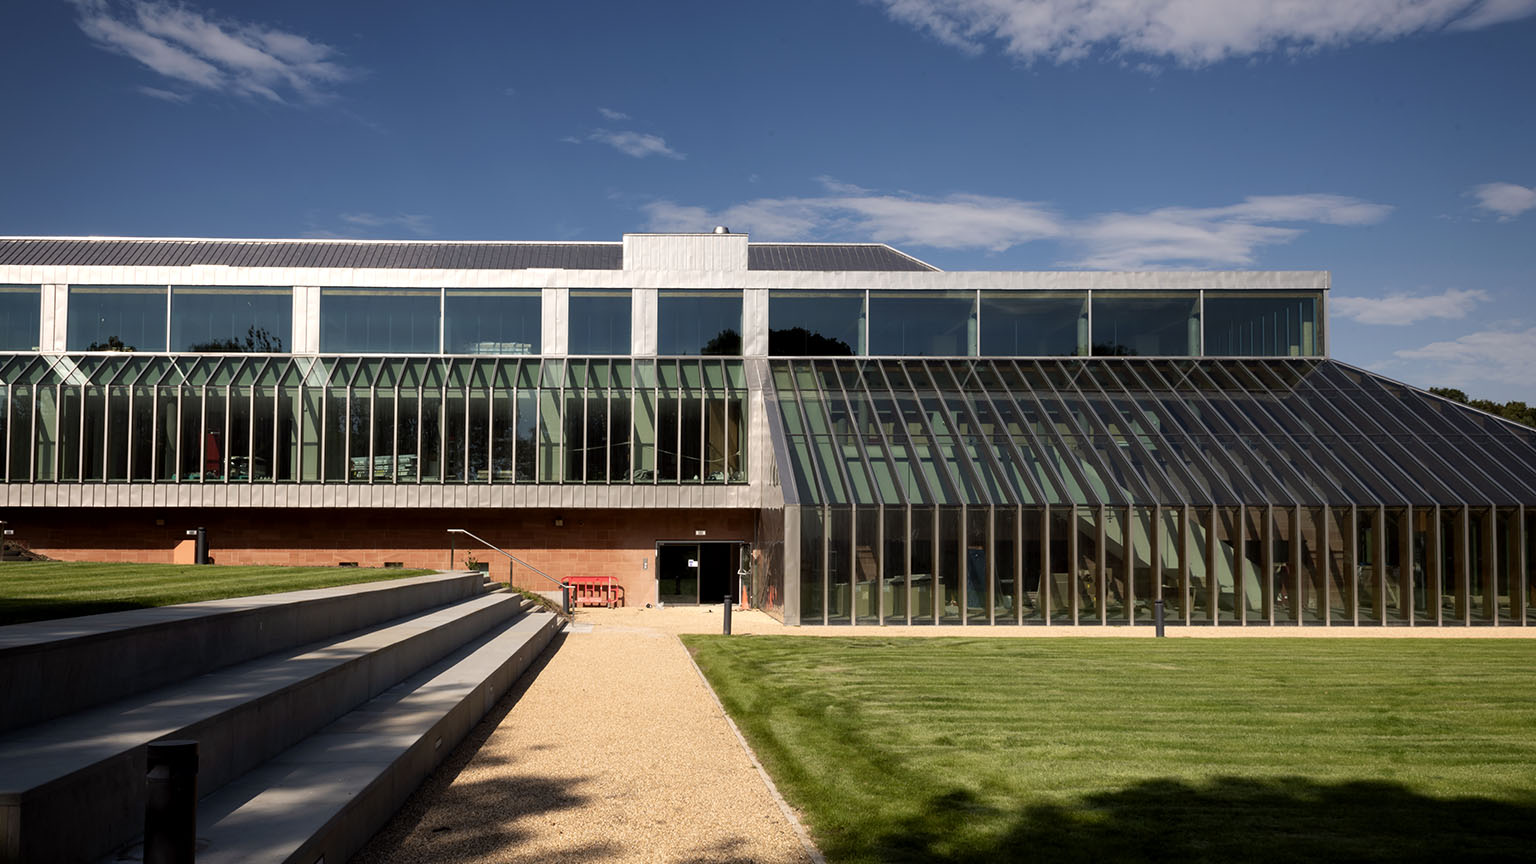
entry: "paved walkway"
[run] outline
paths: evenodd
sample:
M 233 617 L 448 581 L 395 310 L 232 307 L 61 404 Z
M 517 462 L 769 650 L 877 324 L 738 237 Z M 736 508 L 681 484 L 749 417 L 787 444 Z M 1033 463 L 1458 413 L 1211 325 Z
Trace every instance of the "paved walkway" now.
M 582 611 L 572 632 L 562 635 L 495 710 L 354 861 L 369 864 L 417 862 L 623 861 L 656 862 L 807 862 L 812 860 L 675 636 L 676 627 L 655 627 L 643 619 L 628 620 L 606 610 Z M 719 625 L 719 608 L 712 614 L 694 608 L 699 623 Z

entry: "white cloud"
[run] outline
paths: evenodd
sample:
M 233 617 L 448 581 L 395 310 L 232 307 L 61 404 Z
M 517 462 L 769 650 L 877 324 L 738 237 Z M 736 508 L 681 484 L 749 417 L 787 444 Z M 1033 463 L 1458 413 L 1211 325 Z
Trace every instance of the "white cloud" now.
M 604 143 L 625 154 L 637 158 L 658 155 L 680 160 L 687 157 L 669 146 L 664 139 L 659 136 L 633 131 L 613 131 L 599 128 L 588 135 L 588 140 Z
M 1505 182 L 1497 182 L 1478 185 L 1467 193 L 1476 198 L 1478 207 L 1498 215 L 1500 221 L 1509 221 L 1536 207 L 1536 189 Z
M 140 86 L 135 88 L 139 92 L 147 96 L 169 102 L 183 103 L 190 100 L 190 96 L 182 93 L 146 86 Z
M 328 97 L 327 87 L 354 77 L 354 72 L 334 61 L 334 48 L 293 33 L 261 25 L 230 20 L 214 20 L 193 9 L 151 0 L 69 0 L 75 5 L 81 30 L 102 48 L 128 56 L 176 83 L 198 89 L 260 97 L 278 102 L 286 101 L 285 94 L 311 103 Z M 158 98 L 169 91 L 148 88 L 145 92 Z
M 1330 313 L 1335 316 L 1373 325 L 1410 325 L 1424 320 L 1435 319 L 1452 320 L 1465 318 L 1475 305 L 1490 300 L 1489 294 L 1481 289 L 1457 289 L 1453 288 L 1434 295 L 1411 295 L 1399 293 L 1378 297 L 1331 296 L 1328 301 Z
M 631 119 L 629 115 L 619 111 L 599 106 L 596 110 L 605 118 L 614 122 L 622 121 Z
M 1383 42 L 1415 34 L 1451 29 L 1476 29 L 1536 14 L 1536 0 L 868 0 L 884 8 L 890 18 L 924 32 L 943 43 L 974 55 L 983 51 L 989 42 L 999 42 L 1005 52 L 1028 62 L 1039 60 L 1067 62 L 1098 52 L 1159 57 L 1187 66 L 1200 66 L 1232 58 L 1282 51 L 1291 53 L 1363 42 Z
M 339 217 L 342 221 L 355 226 L 372 229 L 383 228 L 398 228 L 416 236 L 431 236 L 434 232 L 429 217 L 423 214 L 399 214 L 392 216 L 385 216 L 367 212 L 343 214 Z
M 1400 368 L 1402 361 L 1413 361 L 1424 367 L 1415 373 L 1416 380 L 1428 381 L 1437 386 L 1451 386 L 1464 388 L 1484 382 L 1510 386 L 1516 395 L 1487 396 L 1500 399 L 1529 398 L 1531 386 L 1531 370 L 1536 367 L 1536 327 L 1525 329 L 1490 329 L 1467 334 L 1454 340 L 1434 342 L 1417 349 L 1407 349 L 1394 352 L 1397 359 L 1388 365 Z
M 1064 218 L 1048 204 L 993 196 L 958 193 L 936 198 L 905 193 L 885 194 L 822 177 L 827 195 L 801 198 L 762 198 L 716 210 L 659 200 L 645 207 L 651 231 L 701 231 L 719 223 L 759 235 L 761 239 L 803 239 L 833 237 L 860 237 L 889 243 L 999 252 L 1041 239 L 1061 241 L 1079 254 L 1066 264 L 1097 269 L 1140 269 L 1171 266 L 1241 266 L 1253 263 L 1257 247 L 1288 242 L 1303 233 L 1305 223 L 1349 226 L 1373 224 L 1386 217 L 1392 208 L 1339 195 L 1253 196 L 1233 205 L 1211 208 L 1164 208 L 1145 213 L 1111 212 L 1076 221 Z

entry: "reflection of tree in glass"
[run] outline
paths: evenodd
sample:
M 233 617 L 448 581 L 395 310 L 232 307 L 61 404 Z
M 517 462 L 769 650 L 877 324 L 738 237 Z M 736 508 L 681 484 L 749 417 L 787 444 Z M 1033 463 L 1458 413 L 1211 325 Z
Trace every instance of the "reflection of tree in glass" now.
M 1092 352 L 1093 356 L 1136 356 L 1140 353 L 1131 347 L 1115 343 L 1095 343 L 1092 348 Z
M 842 340 L 825 336 L 802 327 L 769 330 L 769 354 L 779 356 L 854 356 L 854 349 Z
M 93 342 L 87 347 L 86 351 L 101 351 L 132 352 L 136 350 L 134 346 L 126 345 L 116 334 L 108 337 L 105 342 Z
M 740 334 L 733 329 L 727 328 L 713 337 L 702 347 L 701 354 L 706 355 L 717 355 L 736 356 L 741 354 L 742 342 Z
M 283 343 L 281 338 L 272 334 L 265 328 L 260 328 L 253 325 L 249 329 L 244 339 L 230 338 L 199 343 L 190 346 L 190 350 L 194 352 L 272 353 L 282 353 Z

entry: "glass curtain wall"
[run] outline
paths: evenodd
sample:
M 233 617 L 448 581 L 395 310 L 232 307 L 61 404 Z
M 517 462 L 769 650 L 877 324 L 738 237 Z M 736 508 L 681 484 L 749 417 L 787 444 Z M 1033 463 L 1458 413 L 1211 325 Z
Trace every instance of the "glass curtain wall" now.
M 239 288 L 174 286 L 171 290 L 170 350 L 180 352 L 281 353 L 291 348 L 292 314 L 292 288 Z
M 979 353 L 985 356 L 1081 356 L 1088 354 L 1088 298 L 1084 292 L 982 292 L 979 301 L 980 340 Z
M 773 356 L 852 356 L 866 354 L 864 291 L 788 291 L 769 292 L 769 354 Z
M 1199 300 L 1196 295 L 1158 292 L 1095 293 L 1093 297 L 1092 320 L 1092 354 L 1096 356 L 1191 356 L 1200 354 Z
M 403 354 L 439 353 L 440 345 L 439 323 L 440 319 L 441 291 L 437 289 L 391 288 L 327 288 L 320 291 L 320 350 L 329 353 L 361 352 Z
M 661 290 L 659 294 L 657 314 L 658 354 L 665 356 L 740 356 L 742 349 L 742 291 Z
M 34 351 L 39 347 L 40 329 L 41 288 L 36 285 L 0 285 L 0 351 Z
M 1496 423 L 1385 379 L 1324 360 L 948 359 L 826 359 L 770 360 L 770 410 L 782 435 L 776 457 L 797 529 L 784 583 L 797 591 L 785 618 L 803 623 L 1000 624 L 1148 624 L 1159 600 L 1170 623 L 1213 626 L 1326 626 L 1509 623 L 1521 620 L 1529 600 L 1529 503 L 1536 498 L 1536 432 Z M 1385 431 L 1389 405 L 1396 428 L 1419 427 L 1414 435 Z M 1404 452 L 1416 436 L 1438 444 Z
M 69 351 L 165 351 L 167 346 L 168 290 L 166 286 L 75 286 L 69 288 L 66 346 Z
M 397 357 L 283 357 L 224 355 L 26 355 L 0 355 L 0 477 L 9 482 L 70 481 L 237 483 L 638 483 L 739 484 L 747 482 L 746 383 L 741 360 L 696 358 L 667 360 Z M 638 460 L 654 458 L 657 440 L 670 442 L 669 474 L 640 469 Z M 635 411 L 633 405 L 670 404 L 670 412 Z
M 569 294 L 568 318 L 569 322 L 568 351 L 574 355 L 628 355 L 632 347 L 632 300 L 630 291 L 614 291 L 591 289 L 572 289 Z
M 868 353 L 877 356 L 967 356 L 976 354 L 976 296 L 974 292 L 951 292 L 933 291 L 915 292 L 871 291 L 869 295 L 868 336 Z
M 443 304 L 444 354 L 472 354 L 513 355 L 536 354 L 541 352 L 542 298 L 540 290 L 504 289 L 445 289 Z
M 1322 356 L 1320 302 L 1317 294 L 1281 294 L 1246 292 L 1206 292 L 1204 296 L 1204 355 L 1212 356 Z

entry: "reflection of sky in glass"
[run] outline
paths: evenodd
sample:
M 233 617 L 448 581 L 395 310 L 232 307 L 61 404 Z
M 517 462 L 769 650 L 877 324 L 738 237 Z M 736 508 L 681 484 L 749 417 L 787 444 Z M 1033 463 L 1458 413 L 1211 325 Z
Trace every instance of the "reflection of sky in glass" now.
M 769 317 L 769 354 L 777 356 L 846 356 L 859 353 L 861 344 L 860 326 L 863 314 L 863 292 L 774 292 L 770 294 Z
M 1318 355 L 1321 340 L 1317 336 L 1316 295 L 1296 296 L 1257 296 L 1243 297 L 1206 294 L 1204 308 L 1205 354 L 1212 356 L 1263 356 Z
M 541 293 L 537 291 L 479 291 L 447 290 L 444 303 L 444 324 L 445 354 L 538 354 L 541 349 Z
M 131 349 L 141 351 L 166 351 L 166 314 L 167 288 L 163 287 L 71 288 L 69 294 L 68 323 L 66 343 L 68 350 L 90 350 Z
M 281 352 L 290 349 L 292 306 L 292 293 L 290 288 L 238 288 L 234 289 L 172 288 L 171 351 L 232 351 Z
M 741 351 L 742 296 L 740 292 L 662 292 L 658 299 L 658 355 L 689 355 L 710 354 L 739 355 Z
M 34 350 L 38 347 L 40 330 L 40 289 L 36 286 L 0 286 L 0 350 Z
M 1068 356 L 1079 354 L 1079 323 L 1085 314 L 1085 298 L 1081 295 L 1049 297 L 1012 295 L 997 295 L 982 293 L 980 303 L 980 353 L 985 356 Z
M 1190 321 L 1197 316 L 1197 300 L 1193 297 L 1133 297 L 1096 294 L 1093 299 L 1092 316 L 1093 354 L 1098 355 L 1187 356 L 1198 352 L 1198 344 L 1192 344 Z
M 573 291 L 569 295 L 569 354 L 597 354 L 626 355 L 631 352 L 631 297 L 629 293 Z
M 870 355 L 917 356 L 965 356 L 971 354 L 970 333 L 975 297 L 970 294 L 945 296 L 871 293 L 869 319 L 869 351 Z
M 324 290 L 321 299 L 321 352 L 354 352 L 433 353 L 438 352 L 439 291 L 430 289 L 378 289 L 374 290 Z

